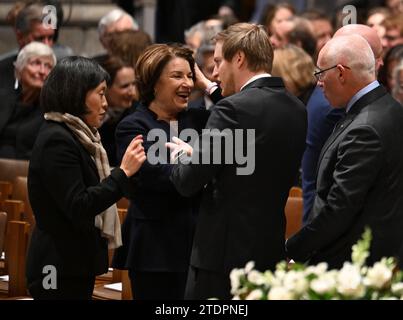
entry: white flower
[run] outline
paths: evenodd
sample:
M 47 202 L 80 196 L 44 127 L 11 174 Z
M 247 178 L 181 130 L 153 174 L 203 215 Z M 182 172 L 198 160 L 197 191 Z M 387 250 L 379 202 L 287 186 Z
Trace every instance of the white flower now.
M 373 287 L 379 289 L 383 288 L 391 279 L 392 277 L 392 270 L 389 269 L 387 265 L 381 262 L 376 262 L 372 268 L 369 268 L 365 279 L 365 284 L 371 287 Z
M 308 282 L 303 272 L 299 272 L 292 270 L 285 274 L 283 281 L 283 284 L 286 289 L 290 291 L 292 291 L 299 295 L 303 293 L 309 287 Z
M 323 274 L 327 271 L 328 265 L 326 262 L 322 262 L 315 266 L 309 266 L 304 270 L 305 275 L 309 275 L 311 274 L 319 276 Z
M 336 285 L 336 273 L 334 272 L 329 272 L 321 275 L 310 283 L 310 286 L 312 290 L 319 294 L 323 294 L 332 292 L 335 289 Z
M 262 298 L 263 294 L 263 293 L 260 289 L 256 289 L 252 291 L 251 291 L 245 299 L 248 300 L 260 300 Z
M 337 277 L 337 289 L 340 294 L 344 295 L 349 297 L 356 298 L 362 297 L 365 293 L 365 288 L 362 282 L 362 278 L 361 276 L 359 267 L 348 262 L 345 262 Z
M 293 300 L 294 298 L 294 296 L 292 292 L 283 287 L 272 287 L 268 294 L 268 299 L 271 300 Z
M 258 271 L 254 270 L 252 270 L 248 273 L 247 277 L 247 280 L 252 283 L 258 285 L 258 286 L 261 285 L 265 284 L 266 280 L 262 273 Z
M 245 269 L 245 273 L 249 273 L 255 266 L 255 262 L 254 261 L 250 261 L 246 264 Z
M 237 291 L 240 286 L 240 279 L 243 275 L 244 277 L 244 270 L 242 269 L 238 269 L 234 268 L 230 273 L 231 289 L 231 293 L 233 294 L 237 293 Z
M 392 292 L 392 293 L 403 296 L 403 282 L 399 282 L 399 283 L 392 284 L 391 288 Z

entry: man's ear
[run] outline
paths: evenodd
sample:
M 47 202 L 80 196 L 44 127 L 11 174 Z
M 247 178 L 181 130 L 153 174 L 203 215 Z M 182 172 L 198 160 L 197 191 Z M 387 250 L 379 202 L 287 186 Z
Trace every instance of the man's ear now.
M 242 68 L 246 63 L 246 57 L 243 51 L 238 51 L 235 55 L 234 59 L 235 59 L 236 64 L 238 68 Z
M 337 67 L 339 74 L 338 76 L 341 83 L 344 84 L 346 83 L 346 70 L 343 66 L 339 66 Z

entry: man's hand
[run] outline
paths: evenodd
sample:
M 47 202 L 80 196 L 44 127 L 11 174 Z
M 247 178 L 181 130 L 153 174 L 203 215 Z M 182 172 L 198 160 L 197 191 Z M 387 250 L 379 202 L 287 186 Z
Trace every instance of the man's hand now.
M 170 163 L 177 163 L 179 158 L 180 158 L 185 155 L 189 157 L 193 156 L 192 155 L 193 149 L 190 145 L 178 138 L 174 136 L 172 139 L 172 142 L 168 142 L 164 145 L 168 148 L 172 150 L 170 156 Z

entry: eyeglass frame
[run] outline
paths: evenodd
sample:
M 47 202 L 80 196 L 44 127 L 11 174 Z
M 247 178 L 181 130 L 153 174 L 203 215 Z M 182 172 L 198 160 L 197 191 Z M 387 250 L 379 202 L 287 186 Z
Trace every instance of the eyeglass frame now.
M 317 69 L 319 69 L 319 71 L 315 71 L 313 75 L 314 75 L 317 81 L 321 81 L 321 74 L 323 74 L 325 72 L 335 68 L 339 66 L 339 65 L 347 69 L 350 69 L 351 71 L 351 68 L 347 66 L 339 64 L 337 64 L 333 66 L 328 68 L 324 69 L 323 70 L 316 66 Z

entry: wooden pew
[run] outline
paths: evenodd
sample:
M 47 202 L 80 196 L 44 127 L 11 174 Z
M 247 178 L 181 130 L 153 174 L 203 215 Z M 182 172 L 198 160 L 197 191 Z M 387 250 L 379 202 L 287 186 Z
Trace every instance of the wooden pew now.
M 288 197 L 285 209 L 285 213 L 287 222 L 286 227 L 286 236 L 285 234 L 286 239 L 287 239 L 301 229 L 302 225 L 303 205 L 303 198 L 299 197 Z
M 27 181 L 27 177 L 25 176 L 16 176 L 13 182 L 13 186 L 12 199 L 15 200 L 19 200 L 23 201 L 25 206 L 24 208 L 22 220 L 28 222 L 31 226 L 32 230 L 35 224 L 35 219 L 32 208 L 30 204 L 28 192 Z
M 302 197 L 302 192 L 303 194 L 302 188 L 294 186 L 293 188 L 292 186 L 289 192 L 289 196 L 292 197 Z
M 12 191 L 13 187 L 12 183 L 8 181 L 0 181 L 0 191 L 1 195 L 0 196 L 0 200 L 1 202 L 5 200 L 10 199 L 12 195 Z
M 23 221 L 8 221 L 6 236 L 7 241 L 6 260 L 9 267 L 9 282 L 0 282 L 0 292 L 2 293 L 7 292 L 8 297 L 19 297 L 28 296 L 26 285 L 25 267 L 26 263 L 26 255 L 28 247 L 29 235 L 29 231 L 30 227 L 28 223 Z
M 4 247 L 6 235 L 7 213 L 5 212 L 0 212 L 0 256 L 1 256 L 4 250 Z M 2 259 L 0 259 L 0 275 L 2 275 L 6 273 L 5 268 L 5 261 Z
M 6 181 L 13 182 L 16 176 L 28 176 L 28 171 L 29 163 L 27 160 L 23 160 L 7 159 L 0 158 L 0 180 L 2 181 Z

